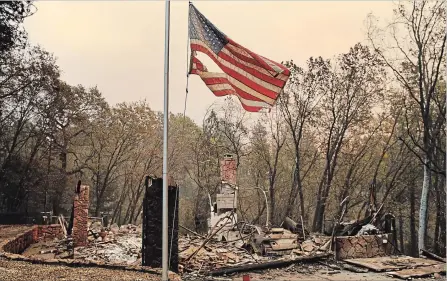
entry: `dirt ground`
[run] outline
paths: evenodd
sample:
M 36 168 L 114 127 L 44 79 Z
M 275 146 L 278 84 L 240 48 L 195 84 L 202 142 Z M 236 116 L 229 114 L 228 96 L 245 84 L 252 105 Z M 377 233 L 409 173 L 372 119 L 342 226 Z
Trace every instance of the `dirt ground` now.
M 183 281 L 206 281 L 210 280 L 223 281 L 243 281 L 243 275 L 250 275 L 250 281 L 272 281 L 276 280 L 281 281 L 315 281 L 319 280 L 326 281 L 377 281 L 396 281 L 401 279 L 391 277 L 385 273 L 372 272 L 372 271 L 364 273 L 356 273 L 345 270 L 334 270 L 327 266 L 316 263 L 309 263 L 305 264 L 297 264 L 287 267 L 287 268 L 253 271 L 245 273 L 238 273 L 234 275 L 215 277 L 214 279 L 208 278 L 200 278 L 196 276 L 183 276 Z M 445 276 L 441 276 L 438 278 L 429 278 L 413 279 L 420 281 L 438 281 L 445 280 Z
M 86 281 L 100 281 L 104 280 L 111 281 L 144 281 L 160 280 L 160 276 L 158 275 L 134 271 L 109 269 L 89 267 L 81 267 L 77 268 L 59 265 L 51 265 L 33 264 L 28 262 L 14 261 L 7 260 L 0 258 L 0 281 L 51 281 L 55 280 Z
M 273 270 L 267 273 L 247 273 L 250 277 L 250 281 L 265 281 L 269 280 L 288 281 L 315 281 L 320 280 L 325 281 L 329 280 L 334 281 L 396 281 L 401 279 L 394 278 L 383 273 L 370 272 L 364 273 L 355 273 L 347 271 L 341 271 L 338 273 L 329 272 L 324 270 L 320 270 L 312 274 L 296 273 L 288 273 L 281 270 Z M 240 274 L 227 279 L 229 281 L 242 281 L 243 274 Z M 420 281 L 431 281 L 435 280 L 438 281 L 445 280 L 445 276 L 437 279 L 432 278 L 418 279 L 413 279 Z M 220 279 L 223 281 L 224 279 Z
M 103 280 L 112 281 L 151 281 L 160 280 L 160 276 L 156 274 L 152 274 L 133 271 L 109 269 L 89 267 L 81 267 L 77 268 L 59 265 L 50 265 L 34 264 L 27 262 L 15 261 L 7 260 L 0 258 L 0 281 L 51 281 L 55 280 L 84 281 L 99 281 Z M 355 273 L 343 270 L 333 270 L 323 266 L 307 264 L 308 265 L 296 265 L 292 267 L 281 269 L 276 269 L 237 274 L 232 276 L 225 276 L 213 278 L 193 276 L 185 276 L 184 281 L 210 280 L 231 281 L 241 281 L 243 275 L 248 274 L 251 281 L 264 281 L 268 280 L 289 281 L 293 281 L 297 280 L 304 281 L 328 280 L 335 281 L 395 281 L 400 279 L 393 278 L 383 273 L 370 272 L 364 273 Z M 445 275 L 437 279 L 432 278 L 416 279 L 419 281 L 445 280 Z
M 283 270 L 270 270 L 269 272 L 261 273 L 247 273 L 251 276 L 250 281 L 263 281 L 270 280 L 293 281 L 297 280 L 304 281 L 313 281 L 320 280 L 325 281 L 327 280 L 336 281 L 395 281 L 400 280 L 382 273 L 369 272 L 365 273 L 355 273 L 343 270 L 339 271 L 321 269 L 311 273 L 290 272 L 286 272 Z M 242 280 L 243 273 L 238 275 L 229 280 L 238 281 Z M 434 279 L 424 279 L 427 280 L 436 280 Z M 442 278 L 438 280 L 446 280 Z

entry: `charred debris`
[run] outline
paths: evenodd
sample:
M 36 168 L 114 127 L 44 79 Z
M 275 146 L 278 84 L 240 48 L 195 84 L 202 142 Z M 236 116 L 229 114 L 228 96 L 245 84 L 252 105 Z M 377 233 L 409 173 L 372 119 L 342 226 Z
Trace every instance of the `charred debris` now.
M 438 276 L 445 273 L 446 257 L 440 257 L 427 251 L 422 251 L 421 257 L 417 258 L 402 255 L 396 246 L 396 232 L 394 216 L 383 211 L 383 205 L 364 218 L 348 222 L 343 220 L 346 208 L 346 200 L 342 201 L 340 214 L 331 225 L 326 226 L 324 233 L 312 233 L 307 230 L 301 217 L 298 222 L 287 216 L 279 226 L 273 226 L 267 217 L 265 225 L 252 224 L 239 220 L 237 203 L 239 188 L 236 183 L 236 162 L 230 154 L 221 161 L 221 182 L 214 202 L 209 195 L 210 210 L 207 233 L 202 235 L 178 223 L 178 186 L 170 178 L 169 189 L 170 235 L 170 270 L 181 275 L 186 280 L 208 280 L 224 275 L 233 275 L 280 269 L 287 272 L 293 269 L 292 275 L 304 270 L 311 270 L 322 266 L 331 269 L 330 274 L 336 274 L 347 271 L 355 273 L 384 272 L 391 276 L 403 279 L 428 276 Z M 66 220 L 63 216 L 56 217 L 49 213 L 43 215 L 44 225 L 37 243 L 31 244 L 21 255 L 38 260 L 65 261 L 72 265 L 79 261 L 101 266 L 110 265 L 145 268 L 156 268 L 160 267 L 161 247 L 161 196 L 162 184 L 161 179 L 147 179 L 146 184 L 146 192 L 143 204 L 143 223 L 137 226 L 109 224 L 107 214 L 99 217 L 88 217 L 89 199 L 89 188 L 78 183 L 74 197 L 71 218 Z
M 227 154 L 221 163 L 221 184 L 214 203 L 208 196 L 211 212 L 208 221 L 208 235 L 203 235 L 180 225 L 183 231 L 187 233 L 179 238 L 179 257 L 180 271 L 198 276 L 203 275 L 216 276 L 274 268 L 288 267 L 294 264 L 308 262 L 329 264 L 335 261 L 343 263 L 335 267 L 355 272 L 363 272 L 370 270 L 358 265 L 344 263 L 343 260 L 389 257 L 400 253 L 396 245 L 396 238 L 394 216 L 383 212 L 381 207 L 370 215 L 362 219 L 348 222 L 344 221 L 345 205 L 341 206 L 343 210 L 338 219 L 332 225 L 327 227 L 325 233 L 311 233 L 306 229 L 302 220 L 297 222 L 287 216 L 278 228 L 271 225 L 268 217 L 265 225 L 257 225 L 238 220 L 237 213 L 237 205 L 238 187 L 236 183 L 236 164 L 234 158 Z

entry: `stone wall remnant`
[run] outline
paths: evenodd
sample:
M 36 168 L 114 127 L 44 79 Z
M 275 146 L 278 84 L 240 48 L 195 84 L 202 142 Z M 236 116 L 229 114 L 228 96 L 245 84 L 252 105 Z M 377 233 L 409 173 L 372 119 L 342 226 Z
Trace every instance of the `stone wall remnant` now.
M 335 247 L 335 256 L 336 260 L 352 259 L 359 258 L 370 258 L 388 256 L 393 253 L 393 247 L 391 244 L 391 234 L 380 234 L 378 235 L 371 235 L 349 236 L 343 236 L 335 237 L 334 245 Z

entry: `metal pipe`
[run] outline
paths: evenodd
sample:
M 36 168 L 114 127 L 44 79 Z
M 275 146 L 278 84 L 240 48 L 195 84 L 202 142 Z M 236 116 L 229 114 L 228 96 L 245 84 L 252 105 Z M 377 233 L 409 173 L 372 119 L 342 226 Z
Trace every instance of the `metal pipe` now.
M 163 179 L 162 206 L 162 281 L 169 281 L 168 274 L 169 269 L 168 266 L 168 176 L 168 132 L 169 110 L 169 52 L 170 30 L 170 0 L 165 0 L 165 40 L 164 73 L 164 115 L 163 138 Z

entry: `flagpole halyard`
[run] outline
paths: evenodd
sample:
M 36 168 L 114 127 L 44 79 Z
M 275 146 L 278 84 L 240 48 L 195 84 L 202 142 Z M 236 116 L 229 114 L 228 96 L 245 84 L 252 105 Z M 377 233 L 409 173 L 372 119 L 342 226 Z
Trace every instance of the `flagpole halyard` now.
M 168 274 L 169 269 L 168 260 L 168 186 L 168 132 L 169 110 L 169 52 L 170 30 L 170 0 L 165 0 L 165 46 L 164 69 L 164 115 L 163 138 L 163 176 L 162 216 L 162 281 L 169 281 Z

